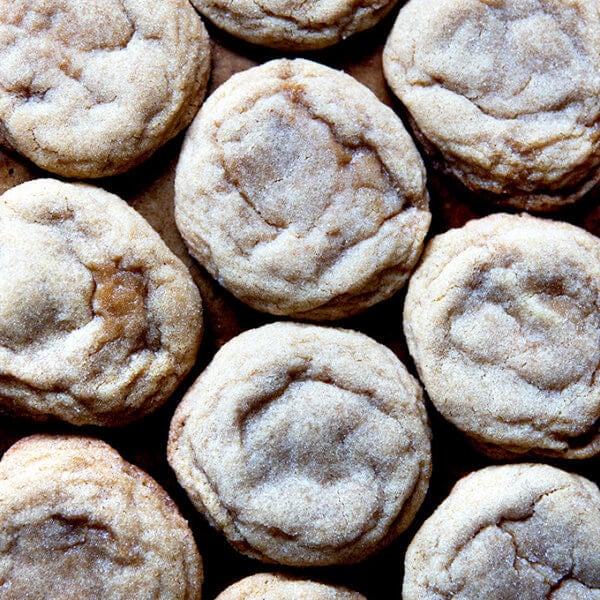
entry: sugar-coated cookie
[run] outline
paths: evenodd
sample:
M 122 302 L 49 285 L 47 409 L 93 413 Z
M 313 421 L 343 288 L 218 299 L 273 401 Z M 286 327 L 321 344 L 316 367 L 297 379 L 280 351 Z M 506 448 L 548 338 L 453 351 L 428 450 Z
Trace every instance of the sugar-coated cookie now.
M 350 76 L 310 61 L 280 59 L 233 76 L 212 94 L 188 131 L 177 168 L 175 194 L 177 224 L 193 256 L 228 290 L 255 309 L 277 314 L 312 319 L 335 319 L 355 313 L 389 297 L 403 285 L 419 257 L 430 220 L 423 162 L 399 118 L 367 89 Z
M 203 575 L 201 559 L 189 527 L 168 495 L 149 475 L 123 460 L 118 453 L 105 443 L 91 438 L 47 435 L 25 438 L 10 448 L 0 463 L 0 579 L 2 583 L 0 594 L 3 600 L 50 600 L 103 598 L 114 600 L 199 600 Z
M 287 599 L 302 600 L 367 600 L 360 594 L 338 586 L 323 584 L 308 580 L 291 577 L 286 575 L 267 573 L 261 573 L 249 576 L 233 584 L 220 593 L 216 600 L 283 600 Z
M 224 345 L 185 396 L 172 421 L 168 449 L 169 461 L 194 504 L 237 550 L 264 561 L 302 566 L 357 562 L 387 544 L 410 524 L 426 493 L 430 471 L 430 434 L 420 386 L 390 350 L 358 332 L 291 323 L 276 323 L 245 332 Z
M 387 81 L 411 113 L 418 133 L 425 143 L 440 153 L 444 167 L 471 189 L 488 193 L 496 199 L 525 209 L 550 209 L 575 201 L 600 179 L 600 14 L 595 0 L 505 0 L 481 2 L 477 0 L 411 0 L 401 10 L 385 47 L 383 63 Z
M 596 377 L 600 360 L 600 239 L 573 225 L 522 215 L 495 214 L 435 237 L 427 247 L 421 263 L 410 282 L 404 309 L 404 327 L 408 346 L 426 390 L 439 411 L 492 455 L 533 453 L 583 459 L 600 453 L 600 383 Z
M 44 418 L 52 416 L 77 424 L 119 425 L 146 414 L 163 402 L 193 366 L 202 330 L 201 297 L 187 270 L 146 221 L 121 199 L 98 188 L 82 184 L 70 184 L 48 179 L 38 179 L 12 188 L 0 197 L 0 393 L 0 407 L 15 414 Z
M 507 466 L 490 467 L 473 473 L 458 482 L 448 497 L 425 522 L 412 541 L 406 553 L 403 600 L 544 600 L 597 600 L 600 596 L 600 492 L 594 482 L 546 465 L 519 464 Z
M 64 176 L 86 178 L 114 175 L 131 168 L 146 159 L 161 145 L 173 137 L 191 121 L 205 94 L 210 66 L 210 49 L 208 37 L 200 18 L 187 0 L 0 0 L 0 143 L 20 153 L 44 169 Z

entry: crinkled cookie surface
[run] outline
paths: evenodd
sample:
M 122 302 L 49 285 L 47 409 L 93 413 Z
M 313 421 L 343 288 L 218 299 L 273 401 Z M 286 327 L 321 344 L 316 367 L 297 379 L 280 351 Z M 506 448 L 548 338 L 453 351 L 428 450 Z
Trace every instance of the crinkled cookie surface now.
M 230 34 L 252 43 L 284 50 L 314 50 L 335 44 L 354 34 L 375 26 L 395 5 L 397 0 L 307 0 L 303 2 L 292 0 L 192 0 L 192 4 L 207 18 Z
M 442 415 L 481 444 L 491 444 L 489 452 L 538 453 L 571 458 L 586 458 L 600 453 L 600 388 L 596 377 L 600 360 L 600 239 L 572 225 L 523 215 L 494 214 L 434 238 L 427 247 L 420 265 L 411 280 L 404 309 L 404 327 L 408 345 L 429 396 Z
M 38 418 L 57 417 L 75 424 L 119 425 L 148 413 L 164 401 L 194 364 L 203 324 L 200 296 L 186 268 L 171 252 L 143 218 L 118 197 L 91 186 L 40 179 L 14 187 L 0 198 L 0 405 L 14 413 Z
M 191 252 L 221 284 L 250 306 L 274 314 L 314 319 L 334 319 L 356 313 L 388 297 L 404 285 L 419 256 L 430 221 L 423 163 L 410 137 L 395 114 L 364 87 L 349 76 L 307 60 L 276 60 L 236 75 L 213 93 L 189 129 L 177 167 L 175 194 L 177 224 Z
M 302 566 L 356 562 L 384 546 L 409 526 L 425 495 L 431 467 L 429 429 L 420 387 L 390 350 L 357 332 L 290 323 L 276 323 L 245 332 L 224 345 L 185 396 L 172 421 L 168 449 L 169 462 L 196 507 L 240 551 L 263 561 Z
M 448 497 L 425 522 L 409 546 L 405 561 L 404 600 L 595 600 L 600 599 L 600 494 L 597 486 L 589 480 L 546 465 L 521 464 L 486 468 L 471 474 L 457 483 Z
M 475 0 L 411 0 L 401 11 L 384 49 L 384 70 L 389 84 L 409 110 L 423 138 L 441 152 L 446 167 L 470 188 L 491 192 L 520 207 L 537 209 L 552 208 L 577 199 L 594 185 L 600 176 L 600 17 L 595 0 L 564 2 L 557 0 L 506 0 L 490 2 Z
M 97 598 L 112 600 L 199 600 L 203 574 L 201 559 L 188 526 L 165 491 L 144 472 L 123 460 L 116 451 L 103 442 L 89 438 L 60 436 L 33 436 L 19 441 L 5 454 L 0 464 L 0 595 L 3 600 L 51 600 Z
M 280 574 L 260 573 L 245 578 L 230 586 L 219 595 L 216 600 L 281 600 L 285 598 L 292 598 L 296 600 L 366 600 L 361 594 L 337 586 L 323 584 L 308 580 L 298 579 Z
M 204 97 L 210 66 L 209 40 L 202 22 L 187 0 L 84 0 L 77 2 L 62 0 L 0 0 L 0 142 L 22 154 L 44 169 L 69 177 L 100 177 L 125 171 L 146 159 L 161 145 L 173 137 L 190 122 Z

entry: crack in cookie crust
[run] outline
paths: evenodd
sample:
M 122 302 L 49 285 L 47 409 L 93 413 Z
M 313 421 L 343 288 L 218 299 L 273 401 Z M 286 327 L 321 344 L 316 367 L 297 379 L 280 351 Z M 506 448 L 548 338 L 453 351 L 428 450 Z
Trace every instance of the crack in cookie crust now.
M 391 352 L 359 333 L 282 323 L 248 331 L 225 345 L 183 400 L 172 422 L 169 445 L 169 461 L 193 502 L 238 550 L 265 561 L 295 565 L 328 564 L 354 562 L 389 542 L 409 525 L 424 496 L 430 472 L 429 431 L 419 387 Z

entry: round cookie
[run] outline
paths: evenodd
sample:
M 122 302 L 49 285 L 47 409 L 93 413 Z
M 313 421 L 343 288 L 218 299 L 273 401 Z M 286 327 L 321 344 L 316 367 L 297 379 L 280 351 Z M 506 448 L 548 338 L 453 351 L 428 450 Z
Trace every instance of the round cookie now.
M 0 463 L 0 572 L 3 600 L 85 598 L 109 598 L 113 600 L 199 600 L 202 580 L 202 562 L 189 527 L 168 495 L 149 475 L 123 460 L 118 453 L 102 441 L 83 437 L 47 436 L 31 436 L 18 442 L 7 451 Z
M 349 76 L 308 60 L 276 60 L 235 75 L 212 94 L 188 131 L 176 171 L 175 198 L 177 224 L 192 254 L 225 288 L 254 308 L 274 314 L 313 319 L 335 319 L 355 313 L 392 295 L 404 284 L 421 251 L 430 220 L 423 163 L 401 121 L 366 88 Z
M 172 420 L 167 458 L 196 508 L 241 552 L 264 561 L 300 566 L 356 563 L 390 542 L 410 524 L 426 493 L 430 472 L 430 434 L 420 386 L 391 351 L 364 335 L 352 331 L 291 323 L 276 323 L 242 333 L 222 347 L 186 395 Z
M 449 598 L 457 600 L 597 600 L 600 596 L 600 494 L 597 486 L 589 480 L 546 465 L 520 464 L 486 468 L 471 474 L 457 483 L 448 497 L 422 526 L 410 544 L 405 557 L 405 576 L 402 596 L 404 600 L 443 600 Z
M 62 0 L 0 0 L 0 143 L 20 153 L 44 169 L 68 177 L 90 178 L 117 174 L 136 166 L 191 122 L 204 96 L 210 67 L 210 48 L 207 34 L 201 20 L 187 0 L 81 0 L 77 2 Z
M 163 403 L 194 364 L 201 334 L 202 316 L 200 296 L 186 268 L 138 213 L 116 196 L 85 184 L 68 184 L 48 179 L 39 179 L 19 185 L 0 196 L 0 400 L 0 406 L 13 413 L 38 418 L 57 417 L 75 424 L 119 425 L 140 417 Z
M 427 247 L 420 265 L 410 281 L 404 309 L 404 327 L 408 346 L 428 395 L 443 416 L 474 439 L 483 450 L 494 455 L 533 453 L 572 458 L 586 458 L 600 453 L 600 385 L 596 378 L 600 357 L 600 239 L 572 225 L 523 215 L 498 214 L 468 222 L 465 226 L 435 237 Z
M 230 586 L 218 595 L 217 600 L 280 600 L 288 598 L 296 600 L 366 600 L 361 594 L 336 586 L 318 583 L 308 580 L 299 579 L 280 574 L 262 573 L 247 577 Z
M 235 36 L 248 42 L 281 50 L 296 51 L 313 50 L 333 45 L 359 32 L 373 27 L 387 15 L 395 5 L 398 0 L 368 0 L 364 3 L 353 0 L 311 0 L 304 2 L 295 2 L 287 0 L 263 0 L 259 2 L 255 0 L 191 0 L 198 11 L 220 28 Z
M 595 0 L 505 0 L 490 2 L 474 0 L 411 0 L 401 10 L 384 49 L 383 64 L 387 82 L 409 110 L 422 140 L 440 153 L 444 168 L 473 190 L 487 192 L 497 200 L 528 209 L 551 209 L 575 201 L 596 184 L 600 175 L 600 17 Z

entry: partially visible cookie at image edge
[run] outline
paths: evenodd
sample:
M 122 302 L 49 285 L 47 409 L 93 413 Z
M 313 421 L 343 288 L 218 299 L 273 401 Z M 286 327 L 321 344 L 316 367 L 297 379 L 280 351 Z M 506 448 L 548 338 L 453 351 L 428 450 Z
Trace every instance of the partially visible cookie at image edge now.
M 116 600 L 200 600 L 203 575 L 202 562 L 189 527 L 168 495 L 148 474 L 123 460 L 115 450 L 100 440 L 74 436 L 37 435 L 20 440 L 6 452 L 0 463 L 0 574 L 3 600 L 83 598 L 110 598 Z
M 600 596 L 600 492 L 594 483 L 582 477 L 543 464 L 519 464 L 490 467 L 472 473 L 458 482 L 449 495 L 421 527 L 410 544 L 405 557 L 405 576 L 402 596 L 404 600 L 443 600 L 447 598 L 467 598 L 471 600 L 569 600 L 597 600 Z
M 20 153 L 44 169 L 67 177 L 90 178 L 113 175 L 130 169 L 147 158 L 160 146 L 172 138 L 190 122 L 204 97 L 210 68 L 210 48 L 208 36 L 201 20 L 187 0 L 84 0 L 77 2 L 63 2 L 59 0 L 0 0 L 0 143 Z
M 358 332 L 292 323 L 277 323 L 244 332 L 223 346 L 184 397 L 173 418 L 169 435 L 168 460 L 196 508 L 241 552 L 264 561 L 299 566 L 357 563 L 389 543 L 410 525 L 426 494 L 431 469 L 430 432 L 420 385 L 390 350 Z
M 176 222 L 192 255 L 228 290 L 253 308 L 274 314 L 319 320 L 347 317 L 391 296 L 404 285 L 419 256 L 431 220 L 423 161 L 398 117 L 369 90 L 348 75 L 308 60 L 275 60 L 233 76 L 211 95 L 188 131 L 177 167 L 175 186 Z
M 411 279 L 404 308 L 404 326 L 408 347 L 429 397 L 442 415 L 474 440 L 478 448 L 494 456 L 538 454 L 569 458 L 587 458 L 600 454 L 600 383 L 596 377 L 600 360 L 600 239 L 574 225 L 523 215 L 497 214 L 467 222 L 465 226 L 434 237 L 426 248 L 421 263 Z
M 555 209 L 578 199 L 595 185 L 600 177 L 600 18 L 595 0 L 579 0 L 567 3 L 558 0 L 482 2 L 475 0 L 411 0 L 401 10 L 384 49 L 383 62 L 386 79 L 394 92 L 408 108 L 416 125 L 415 131 L 425 143 L 440 152 L 445 169 L 457 177 L 469 188 L 496 200 L 524 209 L 542 210 Z
M 309 580 L 273 573 L 261 573 L 249 576 L 229 586 L 217 596 L 216 600 L 281 600 L 287 598 L 298 600 L 367 600 L 360 594 L 338 586 L 324 584 Z
M 65 183 L 48 179 L 40 179 L 18 185 L 0 197 L 0 406 L 11 413 L 41 419 L 55 416 L 75 424 L 120 425 L 147 414 L 167 399 L 194 364 L 202 331 L 202 311 L 200 295 L 187 269 L 139 214 L 116 196 L 90 185 Z

